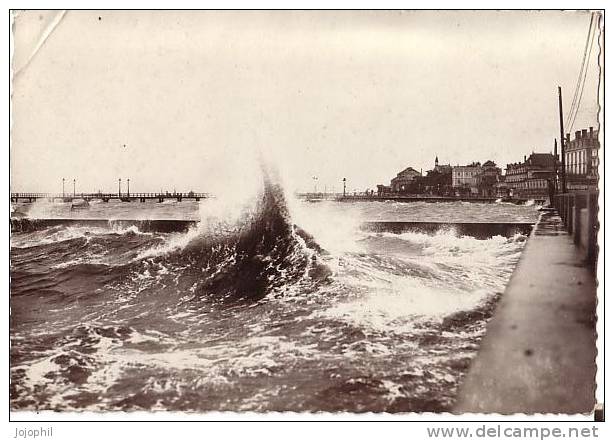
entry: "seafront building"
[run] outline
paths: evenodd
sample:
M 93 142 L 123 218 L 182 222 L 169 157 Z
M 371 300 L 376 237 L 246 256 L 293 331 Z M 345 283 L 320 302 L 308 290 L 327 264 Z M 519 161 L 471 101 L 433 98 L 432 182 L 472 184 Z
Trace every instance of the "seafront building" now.
M 378 184 L 377 187 L 377 193 L 378 197 L 382 197 L 390 195 L 392 192 L 392 188 L 389 186 L 384 185 L 382 184 Z
M 497 189 L 496 185 L 503 181 L 501 168 L 497 166 L 495 162 L 490 159 L 483 164 L 480 172 L 476 176 L 476 184 L 479 196 L 484 197 L 493 197 L 497 196 Z
M 396 177 L 391 180 L 390 188 L 393 193 L 410 193 L 411 186 L 415 179 L 422 176 L 422 173 L 418 171 L 411 167 L 407 167 L 407 168 L 398 173 Z
M 451 174 L 452 172 L 452 166 L 449 164 L 444 164 L 440 165 L 439 162 L 438 156 L 436 156 L 435 159 L 435 163 L 434 167 L 432 171 L 438 173 L 445 175 L 447 174 Z
M 532 153 L 527 159 L 526 155 L 523 162 L 507 164 L 505 179 L 506 186 L 509 191 L 509 195 L 516 198 L 543 198 L 549 196 L 550 190 L 550 186 L 554 185 L 556 177 L 556 167 L 558 167 L 558 162 L 554 155 L 550 153 Z
M 465 195 L 467 194 L 478 195 L 478 184 L 477 177 L 482 171 L 482 165 L 478 162 L 473 162 L 472 164 L 463 166 L 456 166 L 452 167 L 452 186 L 458 195 Z
M 453 167 L 449 164 L 440 164 L 437 155 L 435 158 L 435 164 L 432 170 L 427 171 L 426 176 L 421 178 L 422 188 L 422 193 L 432 196 L 444 196 L 448 197 L 453 195 L 452 184 L 452 171 Z
M 390 186 L 381 184 L 377 185 L 377 195 L 381 197 L 392 195 L 404 195 L 449 196 L 472 196 L 495 197 L 497 192 L 495 185 L 503 180 L 500 169 L 491 159 L 483 164 L 475 162 L 465 166 L 452 166 L 448 164 L 440 164 L 436 155 L 433 169 L 429 170 L 424 174 L 409 166 L 397 174 L 391 181 Z
M 398 195 L 417 195 L 448 196 L 452 194 L 451 188 L 452 178 L 452 166 L 448 164 L 439 164 L 439 160 L 436 155 L 433 169 L 428 171 L 424 174 L 411 167 L 408 167 L 397 174 L 391 181 L 390 186 L 381 184 L 377 185 L 377 195 L 380 197 L 397 194 Z
M 598 139 L 598 131 L 594 130 L 590 126 L 588 130 L 584 129 L 580 131 L 575 131 L 575 137 L 572 141 L 569 134 L 566 135 L 565 148 L 565 156 L 566 186 L 568 191 L 596 190 L 598 186 L 598 164 L 599 166 L 598 154 L 600 147 L 600 143 Z
M 495 162 L 490 159 L 483 163 L 477 162 L 462 166 L 440 165 L 436 155 L 434 167 L 424 174 L 411 167 L 407 167 L 396 175 L 391 181 L 390 186 L 377 185 L 377 194 L 381 197 L 391 195 L 412 195 L 499 198 L 542 199 L 548 197 L 560 182 L 561 165 L 555 148 L 555 153 L 533 153 L 520 162 L 506 164 L 505 176 Z M 598 185 L 598 157 L 600 146 L 598 138 L 598 131 L 591 128 L 575 132 L 575 137 L 572 141 L 568 133 L 565 142 L 565 166 L 567 191 L 596 190 Z

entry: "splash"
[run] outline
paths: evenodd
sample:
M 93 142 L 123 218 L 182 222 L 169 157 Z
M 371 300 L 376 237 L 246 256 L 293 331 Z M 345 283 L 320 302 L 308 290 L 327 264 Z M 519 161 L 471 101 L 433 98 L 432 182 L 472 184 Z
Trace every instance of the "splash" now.
M 311 274 L 310 266 L 317 263 L 317 257 L 304 251 L 310 238 L 294 227 L 289 214 L 283 189 L 279 183 L 272 178 L 270 174 L 265 172 L 263 178 L 263 191 L 253 212 L 244 217 L 236 235 L 223 243 L 225 250 L 232 250 L 231 264 L 219 269 L 213 277 L 209 278 L 204 286 L 205 291 L 220 293 L 233 297 L 259 299 L 275 288 L 282 288 L 290 282 L 303 278 L 306 273 Z
M 202 279 L 195 291 L 200 296 L 214 295 L 219 298 L 259 300 L 269 293 L 287 290 L 289 286 L 305 278 L 316 278 L 325 279 L 331 274 L 318 258 L 317 252 L 322 250 L 312 236 L 293 224 L 288 208 L 283 188 L 274 173 L 262 167 L 263 182 L 262 190 L 253 203 L 240 208 L 221 199 L 200 205 L 201 221 L 198 227 L 183 235 L 176 235 L 162 245 L 139 253 L 137 259 L 159 258 L 175 264 L 201 270 Z
M 38 199 L 33 202 L 21 207 L 22 212 L 29 218 L 34 219 L 42 219 L 56 217 L 63 212 L 70 211 L 70 203 L 62 202 L 50 202 L 45 199 Z

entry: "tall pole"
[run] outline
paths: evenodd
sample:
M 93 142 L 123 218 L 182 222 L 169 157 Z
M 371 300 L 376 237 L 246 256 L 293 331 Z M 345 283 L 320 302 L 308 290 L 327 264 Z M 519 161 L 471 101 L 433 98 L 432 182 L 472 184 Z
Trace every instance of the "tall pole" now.
M 130 180 L 128 177 L 127 182 L 127 196 L 130 197 Z
M 64 199 L 65 196 L 65 178 L 62 178 L 62 193 Z
M 121 178 L 119 178 L 118 183 L 118 197 L 121 197 Z
M 560 133 L 561 155 L 561 189 L 562 193 L 566 193 L 566 168 L 565 149 L 566 151 L 564 140 L 563 110 L 562 109 L 562 95 L 561 88 L 559 85 L 558 88 L 559 116 L 560 128 Z
M 73 197 L 77 196 L 76 195 L 76 179 L 73 179 Z
M 346 195 L 346 178 L 343 178 L 343 197 L 347 196 Z
M 558 175 L 558 168 L 557 164 L 558 160 L 558 149 L 557 140 L 555 137 L 554 142 L 554 161 L 553 166 L 554 176 L 553 180 L 555 192 L 558 191 Z

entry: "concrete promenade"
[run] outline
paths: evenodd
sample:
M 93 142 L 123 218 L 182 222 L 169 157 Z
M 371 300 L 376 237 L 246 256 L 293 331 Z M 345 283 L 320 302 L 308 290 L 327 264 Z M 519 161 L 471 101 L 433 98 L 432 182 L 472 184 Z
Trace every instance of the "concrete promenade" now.
M 577 247 L 557 214 L 545 213 L 541 217 L 525 247 L 520 260 L 489 324 L 478 353 L 460 389 L 454 412 L 491 413 L 591 413 L 594 407 L 596 364 L 596 289 L 595 276 L 584 260 L 586 255 L 581 247 Z

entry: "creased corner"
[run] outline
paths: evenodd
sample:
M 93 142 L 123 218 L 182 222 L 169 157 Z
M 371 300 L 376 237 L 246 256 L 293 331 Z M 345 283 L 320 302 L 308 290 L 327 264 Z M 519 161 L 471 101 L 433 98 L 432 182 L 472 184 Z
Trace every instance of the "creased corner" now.
M 26 49 L 28 52 L 26 56 L 20 60 L 14 59 L 14 78 L 17 78 L 21 72 L 25 70 L 43 46 L 47 40 L 61 22 L 66 14 L 66 10 L 62 10 L 60 11 L 54 11 L 55 13 L 46 26 L 40 31 L 31 45 L 27 45 Z M 14 16 L 15 20 L 13 23 L 13 32 L 15 32 L 15 28 L 17 25 L 17 20 L 21 15 L 17 14 Z

